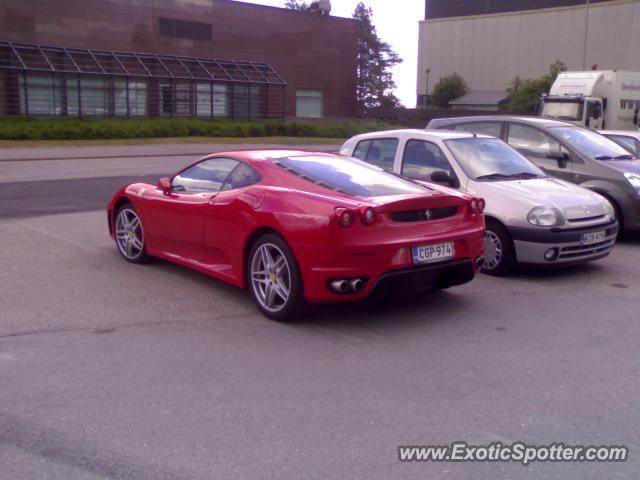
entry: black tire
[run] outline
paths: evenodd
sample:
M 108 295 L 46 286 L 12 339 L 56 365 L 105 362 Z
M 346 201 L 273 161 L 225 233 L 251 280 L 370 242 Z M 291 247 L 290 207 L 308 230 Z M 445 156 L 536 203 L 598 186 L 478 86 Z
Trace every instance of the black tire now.
M 487 248 L 491 248 L 492 243 L 496 247 L 500 248 L 499 258 L 495 264 L 493 262 L 489 263 L 485 260 L 481 269 L 483 273 L 495 276 L 502 276 L 506 275 L 512 271 L 516 264 L 516 259 L 515 250 L 512 239 L 503 225 L 496 221 L 492 220 L 487 220 L 485 236 L 485 254 L 493 252 L 487 252 Z
M 114 234 L 117 249 L 123 258 L 129 262 L 139 264 L 148 262 L 150 257 L 147 253 L 144 229 L 142 222 L 135 209 L 131 203 L 125 203 L 119 207 L 114 218 Z M 130 233 L 134 235 L 134 239 L 141 244 L 140 248 L 137 243 L 134 244 L 130 243 L 123 243 L 125 239 L 119 239 L 119 235 L 123 234 L 119 230 L 122 212 L 128 212 L 129 218 L 135 217 L 139 223 L 139 228 Z M 135 253 L 131 249 L 135 244 Z M 132 242 L 131 237 L 128 242 Z
M 617 220 L 619 229 L 617 238 L 622 238 L 624 235 L 624 219 L 622 211 L 618 203 L 609 196 L 603 195 L 610 202 L 614 209 L 616 220 Z
M 257 307 L 264 315 L 273 320 L 281 322 L 290 322 L 299 318 L 303 311 L 306 303 L 304 299 L 304 289 L 301 275 L 298 264 L 290 248 L 284 239 L 278 235 L 273 233 L 264 235 L 257 239 L 251 248 L 247 259 L 246 272 L 248 289 Z M 265 249 L 278 256 L 276 263 L 280 260 L 280 253 L 286 262 L 288 269 L 278 272 L 276 265 L 266 268 L 263 281 L 258 279 L 262 277 L 260 268 L 264 268 L 262 253 Z M 271 290 L 277 291 L 274 295 L 274 303 L 269 309 L 267 298 L 265 298 Z M 288 278 L 289 293 L 285 301 L 280 294 L 287 291 L 281 287 L 286 284 L 285 278 Z M 257 262 L 258 267 L 254 268 Z

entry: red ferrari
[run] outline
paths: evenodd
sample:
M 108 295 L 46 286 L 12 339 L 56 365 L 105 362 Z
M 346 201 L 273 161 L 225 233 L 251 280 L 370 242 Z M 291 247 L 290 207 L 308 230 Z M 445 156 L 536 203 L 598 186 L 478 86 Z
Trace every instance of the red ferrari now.
M 123 257 L 130 262 L 140 263 L 152 256 L 178 263 L 250 291 L 259 309 L 270 318 L 283 321 L 292 319 L 305 301 L 313 303 L 350 301 L 364 299 L 374 292 L 394 290 L 404 294 L 462 284 L 474 279 L 483 251 L 484 201 L 445 188 L 416 183 L 355 159 L 330 154 L 282 150 L 262 150 L 219 153 L 206 157 L 154 185 L 138 183 L 124 187 L 115 194 L 108 206 L 108 220 L 110 233 Z

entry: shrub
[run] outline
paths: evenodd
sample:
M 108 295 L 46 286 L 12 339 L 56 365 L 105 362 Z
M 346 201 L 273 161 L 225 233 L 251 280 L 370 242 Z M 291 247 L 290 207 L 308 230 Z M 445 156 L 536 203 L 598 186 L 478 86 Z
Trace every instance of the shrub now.
M 513 79 L 508 90 L 509 94 L 506 109 L 513 112 L 524 113 L 534 113 L 539 102 L 541 94 L 548 93 L 558 74 L 566 69 L 565 63 L 557 61 L 549 67 L 549 72 L 540 78 L 523 80 L 518 77 Z
M 463 77 L 456 73 L 440 78 L 438 82 L 435 86 L 430 96 L 431 101 L 437 106 L 443 108 L 448 108 L 450 101 L 460 97 L 468 92 L 468 87 Z

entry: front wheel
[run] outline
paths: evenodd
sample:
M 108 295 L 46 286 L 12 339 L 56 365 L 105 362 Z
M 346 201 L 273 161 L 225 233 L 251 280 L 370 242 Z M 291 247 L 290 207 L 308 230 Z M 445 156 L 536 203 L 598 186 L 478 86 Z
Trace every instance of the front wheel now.
M 275 234 L 268 234 L 259 238 L 252 247 L 248 260 L 247 279 L 250 292 L 257 306 L 265 316 L 278 321 L 289 321 L 294 320 L 304 302 L 302 280 L 296 260 L 287 243 L 279 236 Z
M 116 244 L 121 255 L 128 261 L 134 263 L 143 263 L 149 259 L 146 250 L 145 238 L 142 224 L 137 213 L 131 204 L 127 203 L 120 207 L 116 213 L 115 228 L 115 236 Z
M 485 248 L 484 259 L 481 269 L 483 273 L 496 276 L 502 276 L 508 274 L 514 267 L 516 263 L 515 251 L 512 240 L 504 227 L 497 222 L 491 221 L 487 223 L 485 233 L 484 244 Z

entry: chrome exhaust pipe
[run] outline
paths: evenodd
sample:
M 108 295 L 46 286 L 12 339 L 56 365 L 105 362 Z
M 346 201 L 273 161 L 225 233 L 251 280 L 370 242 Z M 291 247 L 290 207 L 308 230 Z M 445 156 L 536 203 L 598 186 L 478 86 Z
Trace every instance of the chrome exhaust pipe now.
M 330 283 L 331 288 L 335 291 L 339 293 L 345 293 L 348 291 L 349 287 L 349 283 L 345 280 L 335 280 Z
M 363 288 L 364 284 L 364 282 L 359 278 L 350 281 L 350 287 L 353 292 L 358 292 Z

